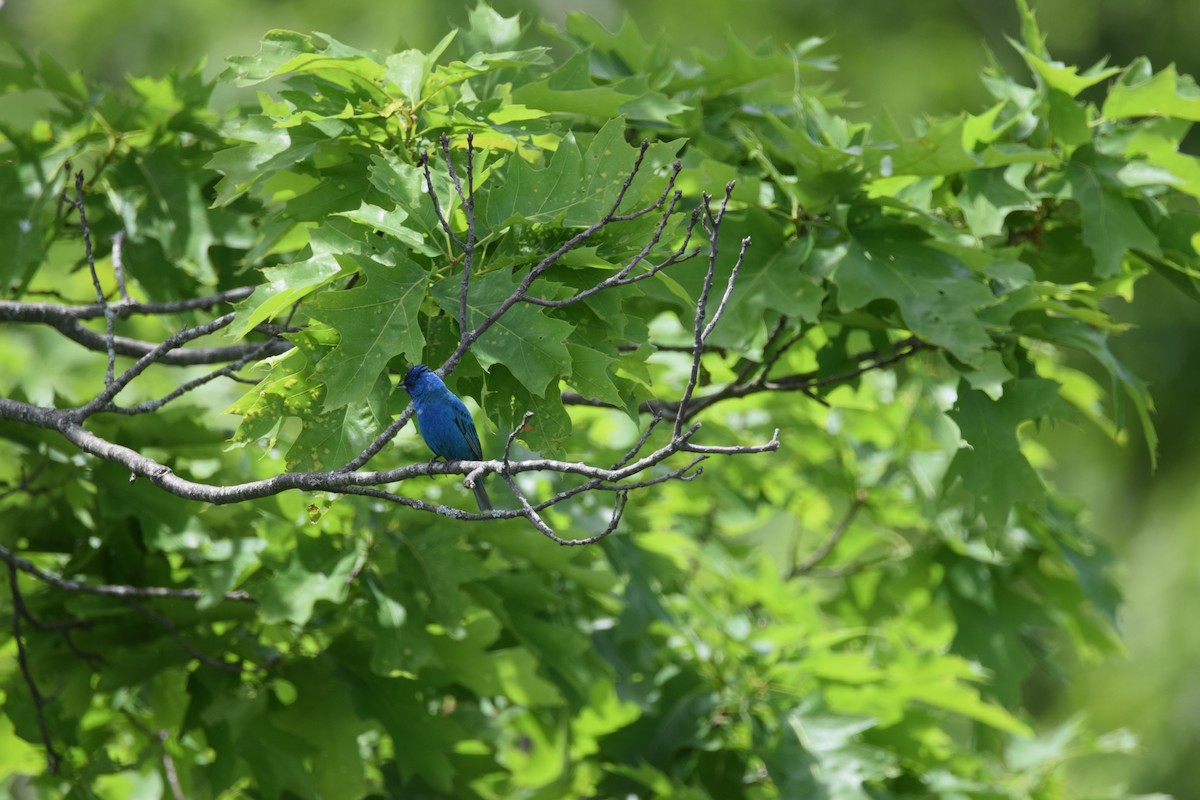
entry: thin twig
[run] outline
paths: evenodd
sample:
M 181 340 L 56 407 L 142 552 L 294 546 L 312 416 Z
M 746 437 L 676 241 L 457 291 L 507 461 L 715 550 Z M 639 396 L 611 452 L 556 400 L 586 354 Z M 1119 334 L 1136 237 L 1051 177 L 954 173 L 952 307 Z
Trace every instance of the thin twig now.
M 709 263 L 695 310 L 692 362 L 689 377 L 679 404 L 674 426 L 674 435 L 679 436 L 685 422 L 684 414 L 698 383 L 703 347 L 708 336 L 724 308 L 723 301 L 714 315 L 711 323 L 706 325 L 707 306 L 712 288 L 719 256 L 719 238 L 720 230 L 734 186 L 732 181 L 726 185 L 725 194 L 718 212 L 714 217 L 711 210 L 711 195 L 704 193 L 701 218 L 709 239 Z M 742 242 L 741 255 L 731 274 L 727 292 L 732 290 L 733 280 L 749 242 L 747 238 Z
M 58 774 L 60 758 L 54 747 L 48 728 L 45 716 L 45 697 L 41 694 L 30 668 L 21 626 L 23 604 L 18 583 L 17 571 L 15 565 L 9 562 L 9 582 L 13 605 L 12 622 L 13 634 L 17 649 L 18 662 L 26 684 L 30 692 L 39 729 L 46 752 L 48 774 Z
M 182 384 L 166 395 L 155 400 L 145 401 L 129 407 L 123 407 L 111 404 L 102 410 L 127 415 L 135 415 L 157 411 L 168 403 L 218 378 L 227 377 L 247 383 L 258 384 L 257 380 L 238 378 L 234 373 L 250 362 L 255 360 L 269 348 L 270 342 L 259 345 L 258 351 L 254 351 L 226 366 Z
M 624 181 L 622 187 L 605 216 L 571 238 L 529 270 L 512 294 L 498 305 L 496 309 L 483 320 L 468 334 L 462 337 L 458 346 L 435 372 L 443 377 L 448 376 L 473 344 L 517 303 L 524 300 L 534 282 L 559 261 L 563 256 L 580 246 L 597 232 L 614 222 L 636 219 L 662 207 L 671 193 L 682 166 L 680 162 L 675 163 L 661 195 L 652 203 L 627 214 L 617 214 L 618 210 L 634 179 L 640 170 L 649 145 L 644 140 L 634 164 Z
M 131 608 L 161 626 L 187 654 L 204 664 L 215 669 L 240 675 L 244 670 L 241 663 L 230 663 L 210 656 L 200 651 L 189 643 L 172 619 L 149 608 L 133 598 L 126 597 L 125 600 Z
M 786 579 L 790 580 L 809 573 L 829 555 L 845 535 L 859 512 L 868 502 L 868 493 L 859 488 L 841 520 L 826 540 L 804 560 L 795 563 L 786 575 Z
M 123 257 L 123 249 L 126 233 L 123 227 L 111 237 L 112 244 L 111 259 L 121 299 L 122 305 L 130 303 L 131 299 L 127 287 Z
M 756 372 L 764 374 L 770 371 L 767 359 L 772 352 L 772 348 L 785 331 L 788 320 L 786 316 L 780 315 L 762 348 L 763 358 L 762 365 L 751 359 L 746 359 L 746 363 L 735 378 L 733 383 L 743 383 L 749 380 L 750 376 Z M 773 366 L 774 360 L 769 362 Z
M 873 350 L 850 356 L 848 360 L 862 362 L 857 368 L 840 373 L 825 376 L 819 371 L 798 374 L 767 380 L 762 372 L 754 380 L 730 383 L 710 394 L 692 397 L 684 413 L 684 419 L 689 421 L 708 408 L 723 401 L 740 398 L 763 392 L 801 392 L 827 407 L 827 402 L 812 393 L 813 389 L 845 383 L 871 371 L 895 364 L 933 346 L 913 337 L 896 342 L 894 351 L 885 355 Z M 680 403 L 651 400 L 639 404 L 639 412 L 658 415 L 676 415 L 680 408 Z M 563 392 L 561 396 L 564 404 L 614 409 L 619 407 L 605 401 L 584 397 L 574 392 Z
M 45 583 L 70 592 L 122 598 L 170 598 L 192 600 L 198 600 L 208 596 L 203 591 L 195 589 L 181 589 L 169 587 L 154 587 L 123 585 L 101 585 L 89 584 L 58 576 L 41 569 L 29 561 L 17 555 L 7 547 L 0 545 L 0 560 L 4 561 L 11 567 L 26 573 Z M 245 591 L 235 590 L 222 595 L 225 600 L 237 602 L 253 602 L 253 598 Z
M 466 167 L 468 188 L 465 194 L 458 176 L 451 161 L 448 138 L 443 133 L 442 142 L 448 168 L 463 207 L 467 222 L 467 236 L 463 262 L 463 272 L 460 286 L 458 319 L 459 323 L 460 338 L 465 335 L 468 323 L 468 295 L 476 247 L 476 226 L 473 169 L 473 132 L 468 131 L 467 139 Z
M 78 214 L 85 248 L 85 254 L 93 284 L 97 294 L 97 303 L 103 308 L 106 325 L 106 342 L 107 364 L 105 376 L 105 388 L 111 386 L 114 380 L 115 360 L 116 355 L 114 342 L 115 334 L 115 317 L 104 293 L 95 264 L 90 228 L 86 216 L 84 198 L 84 175 L 81 169 L 75 175 L 75 198 L 73 202 Z
M 0 321 L 35 322 L 49 325 L 77 343 L 91 350 L 106 353 L 110 343 L 105 335 L 97 333 L 83 326 L 79 320 L 89 318 L 91 306 L 75 307 L 79 314 L 67 313 L 72 307 L 47 304 L 0 301 Z M 261 346 L 257 343 L 251 344 L 175 350 L 157 355 L 156 364 L 174 366 L 191 366 L 229 362 L 242 357 Z M 116 335 L 111 342 L 114 352 L 118 355 L 140 358 L 155 352 L 158 344 Z M 281 339 L 272 339 L 267 355 L 282 353 L 292 348 L 291 343 Z M 126 306 L 118 306 L 115 311 L 119 317 Z M 150 313 L 173 313 L 169 312 L 145 312 Z
M 764 359 L 759 373 L 764 381 L 768 379 L 771 371 L 781 358 L 796 344 L 803 338 L 807 331 L 802 328 L 797 332 L 786 340 L 767 356 Z M 780 318 L 782 323 L 784 318 Z
M 551 308 L 563 308 L 588 298 L 600 292 L 614 287 L 630 285 L 653 277 L 667 267 L 688 261 L 700 253 L 700 247 L 687 249 L 699 218 L 699 209 L 693 212 L 682 243 L 671 255 L 661 262 L 652 266 L 645 271 L 630 277 L 630 273 L 645 260 L 653 247 L 657 245 L 682 193 L 677 191 L 672 197 L 672 201 L 664 211 L 658 227 L 643 249 L 620 270 L 600 283 L 566 298 L 558 299 L 546 299 L 533 296 L 523 296 L 524 302 Z
M 625 455 L 612 465 L 611 469 L 618 469 L 622 467 L 638 454 L 648 440 L 655 428 L 662 422 L 663 418 L 656 415 L 652 419 L 633 446 L 625 453 Z
M 0 321 L 35 322 L 46 322 L 52 318 L 67 320 L 84 320 L 102 317 L 107 303 L 72 304 L 33 303 L 13 301 L 0 301 Z M 126 302 L 112 309 L 119 320 L 138 315 L 150 316 L 175 314 L 189 311 L 208 310 L 218 305 L 237 302 L 249 297 L 256 287 L 245 286 L 201 297 L 167 303 Z
M 186 328 L 169 337 L 151 351 L 142 357 L 118 377 L 107 384 L 105 390 L 87 404 L 72 411 L 72 419 L 81 420 L 109 406 L 111 402 L 129 383 L 146 369 L 160 360 L 161 356 L 177 348 L 190 341 L 212 333 L 230 324 L 237 315 L 231 312 L 207 323 L 190 328 Z
M 167 783 L 171 790 L 174 800 L 186 800 L 179 778 L 175 763 L 167 747 L 170 735 L 169 730 L 162 729 L 157 732 L 156 737 L 160 744 L 161 758 Z
M 446 218 L 443 214 L 433 185 L 429 162 L 429 155 L 426 151 L 420 156 L 419 163 L 423 167 L 427 191 L 440 225 L 451 241 L 461 249 L 465 249 L 466 245 L 454 232 Z

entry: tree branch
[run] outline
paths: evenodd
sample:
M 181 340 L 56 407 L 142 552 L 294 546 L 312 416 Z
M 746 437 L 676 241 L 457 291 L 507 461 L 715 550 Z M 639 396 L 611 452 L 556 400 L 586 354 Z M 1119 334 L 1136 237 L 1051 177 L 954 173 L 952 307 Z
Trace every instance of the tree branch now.
M 691 398 L 683 417 L 690 421 L 707 408 L 725 400 L 736 399 L 763 392 L 801 392 L 824 404 L 824 400 L 811 394 L 814 389 L 845 383 L 871 371 L 901 362 L 924 350 L 935 348 L 914 336 L 895 342 L 894 349 L 885 355 L 873 350 L 852 355 L 848 360 L 860 362 L 860 366 L 830 376 L 816 371 L 769 379 L 765 377 L 765 368 L 773 366 L 777 359 L 768 359 L 764 365 L 756 365 L 750 372 L 760 372 L 759 378 L 751 380 L 735 381 L 709 394 Z M 678 413 L 680 404 L 652 399 L 639 404 L 640 413 L 672 416 Z M 615 409 L 619 407 L 605 401 L 584 397 L 574 392 L 562 392 L 562 399 L 565 404 Z
M 55 575 L 39 568 L 31 562 L 17 555 L 7 547 L 0 545 L 0 559 L 6 562 L 10 568 L 22 571 L 47 584 L 69 592 L 121 598 L 168 598 L 192 600 L 199 600 L 206 596 L 204 592 L 196 589 L 184 589 L 169 587 L 153 587 L 122 585 L 93 585 Z M 224 593 L 224 600 L 236 602 L 254 602 L 252 597 L 246 592 L 238 590 Z
M 802 561 L 796 561 L 794 553 L 792 559 L 794 563 L 786 576 L 787 581 L 803 575 L 809 573 L 828 556 L 842 539 L 859 512 L 868 503 L 868 495 L 865 490 L 859 489 L 841 520 L 827 539 L 806 558 Z
M 113 342 L 115 334 L 115 318 L 102 288 L 96 267 L 90 229 L 86 216 L 84 198 L 84 174 L 81 169 L 75 173 L 75 199 L 70 201 L 78 213 L 85 249 L 85 254 L 91 277 L 97 296 L 97 302 L 102 307 L 106 324 L 106 338 L 107 366 L 105 376 L 105 387 L 110 386 L 113 381 L 116 355 Z
M 18 663 L 32 699 L 39 730 L 46 753 L 48 774 L 57 774 L 59 770 L 60 757 L 54 747 L 45 718 L 45 698 L 40 692 L 29 665 L 24 637 L 22 632 L 21 621 L 25 609 L 19 587 L 16 567 L 10 562 L 8 566 L 11 597 L 13 605 L 12 618 L 13 637 L 16 644 Z

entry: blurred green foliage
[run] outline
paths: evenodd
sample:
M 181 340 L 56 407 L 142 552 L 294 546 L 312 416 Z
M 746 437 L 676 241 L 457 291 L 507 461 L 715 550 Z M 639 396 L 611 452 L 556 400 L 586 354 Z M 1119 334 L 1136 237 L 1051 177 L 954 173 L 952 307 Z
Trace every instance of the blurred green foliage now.
M 879 0 L 833 3 L 810 0 L 702 0 L 682 6 L 678 0 L 593 0 L 571 4 L 545 0 L 501 0 L 496 10 L 559 24 L 569 11 L 583 11 L 614 28 L 627 13 L 646 31 L 663 31 L 674 41 L 718 54 L 726 47 L 729 34 L 746 43 L 798 41 L 812 36 L 829 37 L 840 64 L 840 82 L 865 109 L 890 108 L 898 118 L 968 108 L 986 99 L 976 75 L 991 50 L 1009 67 L 1017 64 L 1004 40 L 1020 25 L 1014 5 L 1004 0 L 929 0 L 916 5 Z M 117 80 L 127 72 L 144 73 L 184 67 L 205 56 L 216 71 L 229 53 L 252 51 L 261 34 L 271 28 L 324 32 L 363 48 L 432 47 L 449 24 L 461 23 L 473 2 L 421 0 L 390 5 L 370 0 L 348 0 L 335 4 L 314 0 L 215 0 L 201 4 L 172 0 L 150 4 L 122 0 L 101 4 L 83 4 L 69 0 L 40 0 L 35 3 L 8 3 L 0 12 L 0 34 L 42 49 L 94 76 Z M 1200 75 L 1200 54 L 1194 46 L 1193 32 L 1200 29 L 1200 6 L 1190 0 L 1149 0 L 1137 3 L 1103 0 L 1082 4 L 1068 0 L 1040 0 L 1035 6 L 1057 58 L 1086 66 L 1107 55 L 1120 64 L 1148 54 L 1159 67 L 1175 61 L 1183 72 Z
M 1176 295 L 1149 281 L 1138 289 L 1151 297 L 1143 314 L 1136 303 L 1114 311 L 1143 325 L 1113 349 L 1153 384 L 1164 436 L 1159 490 L 1152 490 L 1144 448 L 1116 449 L 1098 439 L 1059 431 L 1050 435 L 1067 489 L 1088 499 L 1099 527 L 1129 559 L 1132 662 L 1127 667 L 1087 673 L 1073 701 L 1094 709 L 1104 729 L 1134 722 L 1150 741 L 1153 757 L 1142 764 L 1144 790 L 1172 790 L 1183 798 L 1196 783 L 1200 730 L 1190 712 L 1196 696 L 1195 645 L 1178 613 L 1194 595 L 1198 579 L 1190 488 L 1195 483 L 1197 426 L 1192 421 L 1190 398 L 1195 397 L 1198 354 L 1194 306 L 1184 304 L 1168 314 Z M 675 40 L 711 53 L 726 53 L 725 27 L 751 42 L 759 38 L 788 43 L 812 36 L 830 36 L 842 68 L 836 84 L 862 107 L 843 111 L 851 119 L 873 119 L 885 105 L 902 121 L 913 113 L 983 109 L 987 96 L 976 75 L 989 47 L 1010 69 L 1019 62 L 1002 38 L 1018 29 L 1017 13 L 1005 2 L 903 4 L 864 1 L 853 5 L 757 1 L 734 4 L 714 1 L 680 10 L 679 3 L 630 3 L 628 9 L 647 31 L 665 30 Z M 26 46 L 45 47 L 68 65 L 119 83 L 125 74 L 155 74 L 168 67 L 185 71 L 194 60 L 208 55 L 211 75 L 229 52 L 252 52 L 263 31 L 272 28 L 326 31 L 357 46 L 392 49 L 399 40 L 428 50 L 441 36 L 448 18 L 461 23 L 466 11 L 441 2 L 382 7 L 376 3 L 83 3 L 43 0 L 37 3 L 8 3 L 0 12 L 5 33 Z M 1200 26 L 1200 6 L 1192 2 L 1119 3 L 1107 0 L 1082 6 L 1065 0 L 1036 4 L 1055 57 L 1086 65 L 1109 53 L 1119 65 L 1148 54 L 1156 70 L 1175 60 L 1183 72 L 1200 73 L 1199 56 L 1189 39 Z M 718 593 L 728 585 L 713 577 L 713 626 L 736 626 L 738 615 Z M 710 560 L 675 538 L 660 547 L 673 559 Z M 332 576 L 340 564 L 324 540 L 306 558 L 327 561 Z M 178 280 L 205 280 L 206 270 L 222 268 L 198 260 Z M 621 8 L 612 3 L 590 10 L 612 25 Z M 609 720 L 622 719 L 622 709 L 598 690 L 597 705 L 611 704 Z M 505 746 L 516 764 L 524 750 L 519 737 Z M 33 395 L 71 387 L 27 385 Z M 552 19 L 564 12 L 538 4 L 537 11 Z M 172 256 L 187 255 L 191 243 L 180 240 Z M 280 605 L 280 619 L 306 611 Z M 511 690 L 537 697 L 543 685 Z M 873 589 L 855 589 L 856 600 L 871 599 Z M 19 362 L 19 350 L 7 350 L 0 358 Z M 223 523 L 235 527 L 252 522 L 232 516 Z M 666 517 L 682 514 L 673 506 L 659 510 Z M 237 244 L 236 231 L 224 230 L 229 245 Z M 500 3 L 500 11 L 512 12 L 524 6 Z M 534 738 L 542 732 L 530 725 L 524 735 Z M 1082 457 L 1074 461 L 1066 448 L 1077 448 Z M 656 778 L 647 772 L 636 777 L 644 783 Z M 45 338 L 29 347 L 51 347 Z M 200 198 L 181 198 L 201 208 Z M 830 739 L 835 756 L 841 740 Z

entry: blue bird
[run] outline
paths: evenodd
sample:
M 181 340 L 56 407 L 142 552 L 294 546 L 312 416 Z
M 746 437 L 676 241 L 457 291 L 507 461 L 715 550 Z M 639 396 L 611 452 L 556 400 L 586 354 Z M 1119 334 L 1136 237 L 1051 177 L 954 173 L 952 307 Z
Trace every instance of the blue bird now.
M 420 434 L 434 455 L 450 461 L 461 460 L 482 460 L 482 450 L 477 431 L 469 411 L 461 400 L 447 388 L 443 381 L 425 365 L 419 364 L 410 368 L 404 376 L 403 385 L 412 398 Z M 493 510 L 493 506 L 480 480 L 476 480 L 473 491 L 481 511 Z

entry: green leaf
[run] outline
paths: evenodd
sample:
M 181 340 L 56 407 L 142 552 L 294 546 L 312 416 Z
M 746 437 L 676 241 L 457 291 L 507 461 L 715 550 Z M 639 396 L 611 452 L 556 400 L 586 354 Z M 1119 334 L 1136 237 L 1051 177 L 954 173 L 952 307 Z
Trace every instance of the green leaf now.
M 570 34 L 593 46 L 596 52 L 608 54 L 618 57 L 625 71 L 640 71 L 653 60 L 657 50 L 644 38 L 632 17 L 624 16 L 620 28 L 613 34 L 594 18 L 582 12 L 574 11 L 567 14 L 566 29 Z
M 899 138 L 895 144 L 874 147 L 870 152 L 870 164 L 873 173 L 887 177 L 894 175 L 922 175 L 941 176 L 957 172 L 965 172 L 981 166 L 980 158 L 965 147 L 965 131 L 969 118 L 964 114 L 930 123 L 924 132 L 913 138 Z
M 1158 439 L 1152 416 L 1154 408 L 1153 401 L 1144 382 L 1128 369 L 1112 352 L 1108 343 L 1108 332 L 1078 320 L 1047 318 L 1036 335 L 1048 341 L 1064 346 L 1081 350 L 1096 359 L 1112 377 L 1114 384 L 1113 401 L 1116 407 L 1116 421 L 1119 428 L 1125 426 L 1120 394 L 1115 391 L 1118 386 L 1133 405 L 1142 429 L 1152 469 L 1157 466 L 1157 449 Z
M 915 699 L 977 721 L 995 729 L 1019 736 L 1032 736 L 1033 730 L 1000 706 L 986 701 L 981 696 L 979 690 L 960 681 L 953 681 L 949 675 L 942 673 L 933 680 L 920 680 L 921 677 L 933 677 L 916 675 L 917 680 L 905 687 Z
M 561 375 L 570 374 L 571 362 L 565 343 L 574 326 L 551 316 L 539 307 L 517 303 L 482 335 L 473 348 L 472 353 L 485 370 L 494 364 L 503 364 L 533 395 L 542 396 L 552 380 Z M 471 282 L 468 304 L 467 327 L 472 330 L 486 318 L 515 291 L 519 283 L 513 275 L 502 270 L 483 275 Z M 456 317 L 458 309 L 458 280 L 443 280 L 434 286 L 434 295 L 439 305 L 450 315 Z
M 295 661 L 279 675 L 296 689 L 296 700 L 273 715 L 278 726 L 303 738 L 320 756 L 311 760 L 312 784 L 320 797 L 362 797 L 368 790 L 365 766 L 358 744 L 358 737 L 371 727 L 370 722 L 359 717 L 354 708 L 351 687 L 338 672 L 338 667 L 328 658 Z
M 1097 276 L 1108 278 L 1120 273 L 1125 252 L 1141 249 L 1156 255 L 1162 255 L 1157 239 L 1139 215 L 1132 201 L 1121 192 L 1121 185 L 1113 173 L 1122 165 L 1118 160 L 1098 154 L 1092 148 L 1082 148 L 1076 152 L 1067 166 L 1066 177 L 1074 197 L 1080 206 L 1083 217 L 1083 241 L 1095 256 Z
M 876 300 L 888 300 L 896 304 L 906 326 L 915 334 L 949 351 L 968 364 L 979 367 L 992 340 L 976 315 L 979 310 L 994 303 L 996 299 L 987 286 L 953 257 L 932 247 L 919 232 L 909 226 L 887 224 L 857 228 L 833 277 L 838 289 L 838 307 L 844 311 L 852 311 Z
M 1164 117 L 1200 121 L 1200 89 L 1190 76 L 1177 74 L 1174 63 L 1147 79 L 1137 80 L 1138 74 L 1132 68 L 1116 82 L 1108 94 L 1102 108 L 1103 115 L 1110 119 L 1123 119 L 1137 117 Z
M 492 52 L 512 49 L 517 45 L 522 34 L 519 13 L 506 18 L 482 0 L 472 9 L 467 12 L 468 28 L 463 32 L 466 54 L 472 54 L 478 51 Z
M 271 581 L 255 588 L 252 593 L 260 603 L 264 620 L 268 622 L 288 621 L 303 626 L 311 618 L 315 604 L 321 600 L 337 603 L 343 602 L 348 590 L 347 579 L 359 558 L 355 551 L 340 552 L 334 547 L 332 538 L 324 535 L 315 540 L 300 538 L 297 550 L 282 570 L 276 572 Z
M 31 198 L 27 194 L 28 176 L 22 175 L 15 163 L 0 164 L 0 247 L 5 256 L 0 262 L 0 290 L 26 283 L 32 273 L 41 263 L 45 253 L 44 225 L 43 214 L 50 205 L 51 192 L 43 191 Z
M 262 270 L 268 282 L 257 286 L 251 296 L 239 305 L 237 315 L 229 327 L 230 336 L 241 338 L 261 323 L 272 319 L 288 310 L 304 297 L 333 280 L 341 274 L 341 267 L 330 253 L 315 254 L 305 261 Z
M 541 169 L 535 169 L 516 155 L 509 158 L 503 183 L 485 195 L 482 201 L 482 216 L 490 227 L 498 228 L 520 221 L 543 223 L 560 222 L 569 227 L 586 227 L 599 221 L 610 211 L 636 161 L 638 151 L 625 143 L 625 121 L 619 118 L 609 121 L 596 135 L 587 137 L 587 150 L 581 152 L 577 138 L 570 133 L 560 142 L 549 164 Z M 661 184 L 660 172 L 673 160 L 681 143 L 656 143 L 648 151 L 638 174 L 631 183 L 621 210 L 627 212 L 646 200 L 648 193 L 658 195 L 648 186 Z
M 667 122 L 669 117 L 686 110 L 687 106 L 651 89 L 645 76 L 635 76 L 606 85 L 599 85 L 593 81 L 589 68 L 589 53 L 581 52 L 571 56 L 567 61 L 543 80 L 525 84 L 514 89 L 512 97 L 514 102 L 550 113 L 579 114 L 611 120 L 622 116 L 655 122 Z
M 377 206 L 364 203 L 355 211 L 338 212 L 339 215 L 379 232 L 392 237 L 410 249 L 433 258 L 439 253 L 427 243 L 424 235 L 410 227 L 403 225 L 410 215 L 398 206 L 389 211 Z
M 568 342 L 567 347 L 572 369 L 567 382 L 586 398 L 600 400 L 619 406 L 625 406 L 625 398 L 616 385 L 611 371 L 617 360 L 593 348 Z
M 470 738 L 467 730 L 462 729 L 456 721 L 429 712 L 428 701 L 413 682 L 359 674 L 353 684 L 356 708 L 360 715 L 377 720 L 397 746 L 396 768 L 407 784 L 418 784 L 412 779 L 418 775 L 436 792 L 445 795 L 450 793 L 458 771 L 452 761 L 457 746 Z M 357 651 L 341 655 L 345 668 L 353 670 L 366 662 L 366 658 Z
M 409 531 L 398 531 L 391 539 L 396 574 L 430 600 L 430 616 L 447 626 L 456 627 L 462 624 L 472 604 L 462 585 L 481 578 L 487 574 L 479 557 L 462 540 L 445 535 L 445 531 L 433 526 Z M 478 645 L 482 648 L 491 643 L 490 639 Z
M 568 136 L 559 145 L 545 169 L 536 170 L 517 155 L 511 156 L 503 184 L 485 195 L 482 205 L 482 216 L 490 227 L 499 228 L 516 221 L 551 223 L 560 219 L 570 205 L 576 201 L 582 169 L 582 157 L 574 137 Z
M 316 471 L 335 469 L 358 455 L 380 434 L 389 420 L 386 413 L 387 401 L 391 386 L 387 376 L 382 374 L 377 377 L 366 398 L 341 405 L 321 402 L 326 392 L 318 392 L 312 405 L 304 408 L 303 429 L 287 453 L 286 462 L 289 468 Z
M 1111 77 L 1121 71 L 1118 67 L 1110 67 L 1106 68 L 1103 61 L 1097 64 L 1080 74 L 1076 67 L 1046 60 L 1023 48 L 1019 48 L 1026 62 L 1034 73 L 1041 77 L 1048 87 L 1066 94 L 1069 98 L 1073 98 L 1086 89 Z
M 960 430 L 965 446 L 959 449 L 947 469 L 945 485 L 949 489 L 957 479 L 973 499 L 975 508 L 993 529 L 1002 528 L 1016 503 L 1040 506 L 1046 491 L 1041 479 L 1021 451 L 1016 429 L 1024 422 L 1047 417 L 1065 419 L 1073 414 L 1057 392 L 1057 385 L 1050 381 L 1026 378 L 1017 380 L 1008 385 L 1002 397 L 994 401 L 979 391 L 961 391 L 951 415 Z
M 357 81 L 368 85 L 379 82 L 384 76 L 384 69 L 373 54 L 344 45 L 326 34 L 305 35 L 285 30 L 272 30 L 263 38 L 258 55 L 246 57 L 235 57 L 228 59 L 229 66 L 223 77 L 241 87 L 252 86 L 282 75 L 294 73 L 315 73 L 340 85 L 352 85 Z
M 214 560 L 208 569 L 199 570 L 195 573 L 197 582 L 204 591 L 204 595 L 197 603 L 197 608 L 204 609 L 215 606 L 224 600 L 224 595 L 239 585 L 249 572 L 257 569 L 261 563 L 260 555 L 267 543 L 261 538 L 246 537 L 228 540 L 218 547 L 213 547 L 210 553 Z
M 425 85 L 434 67 L 442 54 L 457 35 L 458 31 L 451 31 L 427 54 L 417 50 L 407 50 L 388 56 L 385 62 L 387 79 L 397 87 L 401 95 L 414 104 L 424 99 Z
M 217 185 L 216 206 L 228 205 L 254 187 L 261 186 L 274 170 L 288 168 L 312 156 L 325 141 L 325 136 L 309 126 L 288 129 L 278 128 L 273 120 L 265 116 L 252 116 L 234 125 L 233 138 L 251 143 L 231 146 L 214 154 L 206 166 L 210 169 L 221 173 L 225 176 Z
M 338 331 L 340 338 L 337 347 L 329 358 L 322 359 L 314 376 L 326 383 L 325 408 L 330 410 L 365 398 L 393 357 L 404 353 L 413 364 L 424 349 L 425 340 L 416 318 L 424 298 L 430 275 L 425 270 L 410 260 L 399 258 L 394 266 L 385 266 L 370 258 L 350 255 L 347 260 L 362 271 L 365 282 L 348 291 L 324 292 L 307 305 L 313 318 L 326 322 Z
M 1190 123 L 1167 119 L 1154 119 L 1140 124 L 1128 141 L 1124 155 L 1131 157 L 1144 156 L 1151 163 L 1164 168 L 1175 177 L 1175 181 L 1167 181 L 1167 185 L 1174 185 L 1194 197 L 1200 198 L 1200 158 L 1179 152 L 1180 145 L 1191 127 Z
M 963 189 L 958 198 L 959 206 L 971 230 L 977 237 L 998 236 L 1003 232 L 1006 217 L 1014 211 L 1037 209 L 1038 202 L 1023 184 L 1023 179 L 1030 171 L 1029 165 L 1014 165 L 1007 168 L 980 169 L 969 172 L 964 176 Z
M 1049 109 L 1048 119 L 1050 132 L 1059 143 L 1070 148 L 1081 146 L 1092 141 L 1092 133 L 1089 123 L 1089 115 L 1087 109 L 1065 93 L 1056 89 L 1050 89 L 1047 98 Z

